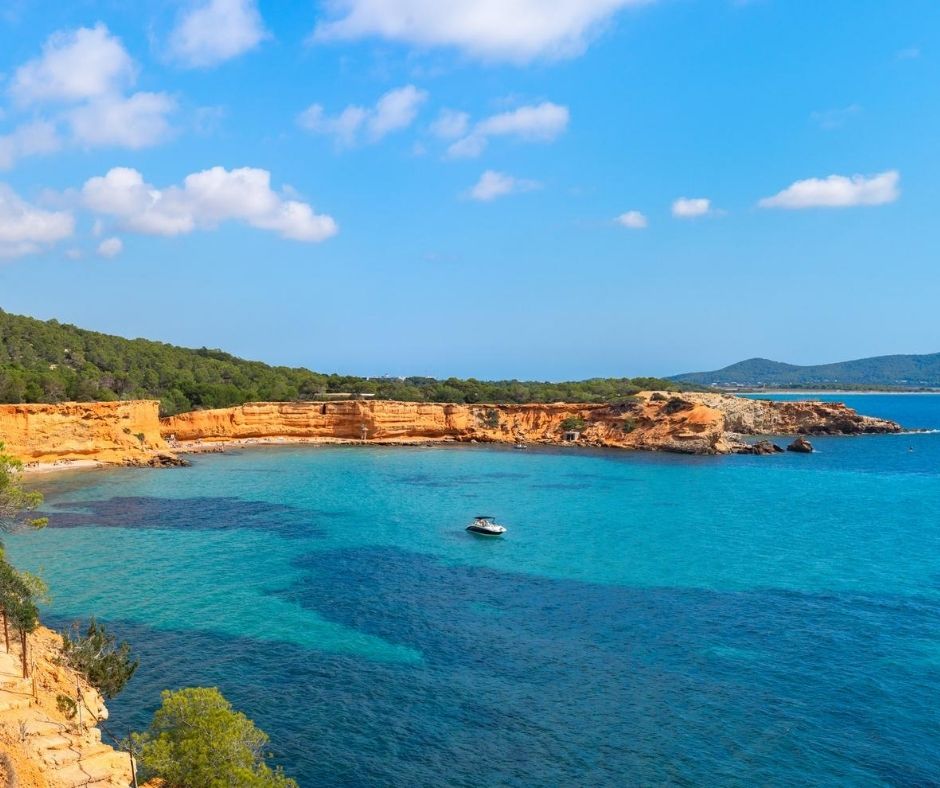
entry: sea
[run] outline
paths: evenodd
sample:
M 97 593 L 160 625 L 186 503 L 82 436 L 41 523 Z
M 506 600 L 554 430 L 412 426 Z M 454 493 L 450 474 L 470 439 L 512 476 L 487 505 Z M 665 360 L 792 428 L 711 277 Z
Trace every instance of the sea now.
M 16 565 L 42 574 L 52 590 L 43 621 L 58 628 L 94 616 L 131 644 L 141 666 L 123 693 L 110 703 L 109 734 L 145 729 L 165 689 L 212 685 L 270 735 L 270 759 L 304 786 L 526 786 L 755 785 L 924 786 L 940 784 L 940 395 L 829 395 L 871 415 L 893 418 L 912 431 L 900 435 L 814 438 L 815 454 L 703 457 L 602 450 L 444 446 L 422 447 L 283 446 L 195 456 L 191 469 L 78 471 L 36 478 L 29 483 L 45 493 L 49 528 L 5 539 Z M 478 538 L 464 530 L 472 516 L 493 515 L 509 529 L 501 539 Z

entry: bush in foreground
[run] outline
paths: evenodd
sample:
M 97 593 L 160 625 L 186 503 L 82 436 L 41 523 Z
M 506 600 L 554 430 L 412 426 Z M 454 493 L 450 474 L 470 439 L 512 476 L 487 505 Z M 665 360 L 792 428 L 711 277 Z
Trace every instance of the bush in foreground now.
M 142 734 L 133 734 L 132 739 L 138 758 L 140 776 L 144 778 L 159 777 L 165 781 L 166 788 L 229 788 L 234 785 L 243 788 L 296 788 L 298 783 L 266 765 L 264 749 L 268 742 L 267 735 L 242 713 L 236 712 L 216 688 L 186 688 L 176 691 L 163 691 L 161 706 L 156 712 L 148 730 Z
M 123 689 L 138 667 L 138 660 L 132 659 L 130 645 L 123 641 L 118 645 L 115 637 L 107 631 L 105 627 L 92 618 L 84 634 L 76 622 L 69 631 L 62 633 L 64 658 L 70 666 L 85 676 L 92 685 L 107 699 L 115 698 Z

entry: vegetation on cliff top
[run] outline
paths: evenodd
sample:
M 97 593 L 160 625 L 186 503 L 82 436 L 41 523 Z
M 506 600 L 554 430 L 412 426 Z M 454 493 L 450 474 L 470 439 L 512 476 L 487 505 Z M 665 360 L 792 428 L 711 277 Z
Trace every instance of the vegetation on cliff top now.
M 686 390 L 695 386 L 653 378 L 595 379 L 565 383 L 455 379 L 440 380 L 427 377 L 371 378 L 319 373 L 301 368 L 276 367 L 259 362 L 243 360 L 219 350 L 188 349 L 142 339 L 127 339 L 85 330 L 69 325 L 8 314 L 0 310 L 0 403 L 160 399 L 163 416 L 200 408 L 228 407 L 251 401 L 281 401 L 312 400 L 328 393 L 368 394 L 390 400 L 468 403 L 484 402 L 515 403 L 564 401 L 575 402 L 606 402 L 620 399 L 644 389 Z

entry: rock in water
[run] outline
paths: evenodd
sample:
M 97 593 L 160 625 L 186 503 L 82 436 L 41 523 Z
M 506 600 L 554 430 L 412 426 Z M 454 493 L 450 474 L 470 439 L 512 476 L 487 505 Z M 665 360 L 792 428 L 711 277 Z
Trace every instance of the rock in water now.
M 811 443 L 803 436 L 798 436 L 792 443 L 787 446 L 787 451 L 799 453 L 812 453 L 814 449 Z
M 782 453 L 784 450 L 779 446 L 767 440 L 762 440 L 752 445 L 751 444 L 749 453 L 757 455 L 766 455 L 778 453 Z

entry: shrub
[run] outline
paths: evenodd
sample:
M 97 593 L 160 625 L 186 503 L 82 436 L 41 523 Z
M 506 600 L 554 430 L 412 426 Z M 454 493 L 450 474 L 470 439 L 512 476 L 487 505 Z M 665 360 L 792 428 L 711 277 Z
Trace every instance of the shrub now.
M 490 429 L 497 429 L 500 425 L 500 419 L 499 412 L 494 409 L 488 409 L 485 413 L 481 420 L 484 426 Z
M 92 617 L 84 634 L 82 634 L 78 623 L 73 624 L 70 632 L 62 633 L 64 659 L 73 668 L 85 676 L 92 685 L 106 698 L 110 699 L 119 694 L 133 675 L 139 664 L 137 660 L 131 658 L 129 644 L 123 641 L 119 645 L 115 637 Z
M 561 422 L 560 429 L 565 432 L 571 431 L 575 431 L 579 432 L 584 430 L 586 426 L 586 421 L 580 417 L 568 417 Z
M 670 415 L 694 408 L 694 404 L 690 402 L 677 397 L 671 397 L 661 411 L 668 415 Z
M 186 688 L 162 693 L 162 705 L 155 713 L 148 730 L 142 734 L 132 734 L 132 745 L 139 754 L 138 759 L 141 775 L 146 779 L 161 777 L 166 788 L 223 788 L 228 785 L 243 788 L 298 788 L 295 781 L 283 775 L 280 769 L 272 770 L 265 762 L 263 751 L 268 742 L 267 735 L 242 713 L 236 712 L 216 688 Z

